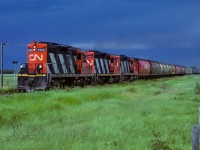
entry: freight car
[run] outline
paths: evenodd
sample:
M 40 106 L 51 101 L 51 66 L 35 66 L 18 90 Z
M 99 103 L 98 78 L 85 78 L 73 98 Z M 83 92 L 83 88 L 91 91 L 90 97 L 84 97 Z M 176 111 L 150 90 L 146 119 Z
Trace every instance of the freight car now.
M 18 74 L 18 82 L 17 89 L 22 91 L 39 90 L 45 90 L 57 86 L 61 87 L 68 86 L 76 85 L 83 86 L 89 84 L 100 84 L 116 82 L 125 81 L 132 81 L 139 78 L 143 78 L 145 79 L 149 78 L 168 77 L 178 75 L 186 75 L 186 67 L 174 65 L 167 64 L 160 62 L 129 57 L 124 55 L 115 55 L 95 50 L 82 50 L 78 48 L 70 46 L 47 42 L 34 42 L 29 44 L 28 45 L 27 59 L 27 63 L 21 63 L 20 68 Z

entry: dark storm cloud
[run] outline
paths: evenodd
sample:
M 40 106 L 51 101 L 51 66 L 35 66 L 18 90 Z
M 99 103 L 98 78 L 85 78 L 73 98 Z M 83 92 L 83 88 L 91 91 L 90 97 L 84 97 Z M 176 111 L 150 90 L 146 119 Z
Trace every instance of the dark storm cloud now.
M 87 49 L 99 49 L 105 51 L 109 51 L 113 53 L 119 53 L 137 57 L 160 60 L 176 63 L 186 65 L 190 65 L 194 63 L 198 65 L 197 56 L 199 53 L 200 46 L 199 42 L 200 36 L 200 19 L 199 17 L 200 11 L 199 7 L 200 1 L 194 0 L 111 0 L 107 1 L 107 0 L 62 0 L 53 1 L 45 0 L 33 0 L 31 1 L 23 0 L 0 1 L 0 14 L 1 20 L 0 27 L 0 41 L 7 41 L 11 44 L 5 48 L 9 51 L 18 51 L 19 55 L 16 59 L 25 61 L 26 44 L 32 42 L 33 40 L 42 41 L 49 41 L 72 45 Z M 7 52 L 5 52 L 8 62 L 15 57 Z M 180 56 L 181 59 L 177 59 L 174 55 Z M 183 61 L 190 56 L 187 62 Z
M 136 2 L 138 3 L 130 2 L 132 4 L 127 4 L 128 2 L 123 5 L 119 5 L 117 2 L 113 3 L 105 3 L 101 4 L 95 3 L 89 4 L 95 7 L 90 9 L 89 13 L 83 11 L 82 13 L 86 15 L 80 20 L 81 24 L 77 32 L 85 35 L 92 36 L 96 35 L 99 40 L 103 39 L 106 32 L 105 40 L 110 40 L 114 42 L 113 40 L 121 41 L 121 44 L 124 40 L 124 45 L 129 41 L 148 43 L 152 45 L 159 46 L 166 46 L 171 47 L 176 46 L 180 47 L 183 42 L 183 46 L 192 44 L 194 33 L 197 37 L 200 35 L 195 33 L 197 31 L 191 32 L 191 28 L 194 28 L 194 24 L 199 24 L 199 20 L 198 17 L 199 11 L 196 6 L 192 2 L 189 6 L 188 3 L 184 4 L 170 1 L 166 1 L 163 3 L 159 2 L 160 5 L 152 5 L 152 2 L 149 2 L 141 7 L 137 6 L 142 4 L 138 1 Z M 97 5 L 101 5 L 98 8 Z M 103 8 L 103 14 L 101 13 Z M 200 30 L 197 27 L 196 30 Z M 168 4 L 166 9 L 166 4 Z M 196 9 L 191 9 L 193 7 Z M 126 9 L 122 8 L 125 7 Z M 112 7 L 112 9 L 109 8 Z
M 33 12 L 37 12 L 38 10 L 38 13 L 46 11 L 51 11 L 56 9 L 64 3 L 64 1 L 59 1 L 39 0 L 17 0 L 19 1 L 13 0 L 2 0 L 0 3 L 0 13 L 13 13 L 11 14 L 18 12 L 24 12 L 28 13 Z

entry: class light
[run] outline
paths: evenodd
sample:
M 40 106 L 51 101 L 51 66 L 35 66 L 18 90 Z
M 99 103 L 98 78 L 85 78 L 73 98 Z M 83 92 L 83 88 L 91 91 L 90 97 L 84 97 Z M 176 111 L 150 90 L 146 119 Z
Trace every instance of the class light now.
M 33 51 L 36 51 L 36 46 L 33 46 L 34 50 L 33 48 Z

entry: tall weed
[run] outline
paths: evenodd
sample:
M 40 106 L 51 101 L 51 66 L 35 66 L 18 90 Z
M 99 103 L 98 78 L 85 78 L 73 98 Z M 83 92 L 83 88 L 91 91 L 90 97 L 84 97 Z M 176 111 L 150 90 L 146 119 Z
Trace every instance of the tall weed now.
M 194 91 L 196 95 L 200 95 L 200 85 L 197 81 L 195 88 L 194 87 Z

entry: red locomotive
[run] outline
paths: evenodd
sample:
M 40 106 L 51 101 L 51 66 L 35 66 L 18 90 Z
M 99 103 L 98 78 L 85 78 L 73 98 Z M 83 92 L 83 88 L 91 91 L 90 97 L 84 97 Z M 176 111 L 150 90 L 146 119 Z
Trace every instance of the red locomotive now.
M 32 42 L 34 43 L 28 44 L 27 63 L 21 63 L 18 75 L 18 90 L 28 91 L 31 90 L 43 90 L 48 89 L 55 86 L 67 86 L 78 85 L 83 86 L 89 84 L 101 83 L 99 84 L 126 81 L 131 81 L 140 78 L 151 78 L 166 77 L 178 75 L 186 75 L 186 67 L 174 65 L 172 65 L 154 61 L 141 59 L 137 58 L 128 57 L 124 55 L 114 55 L 94 50 L 82 50 L 79 48 L 54 43 L 44 42 Z

